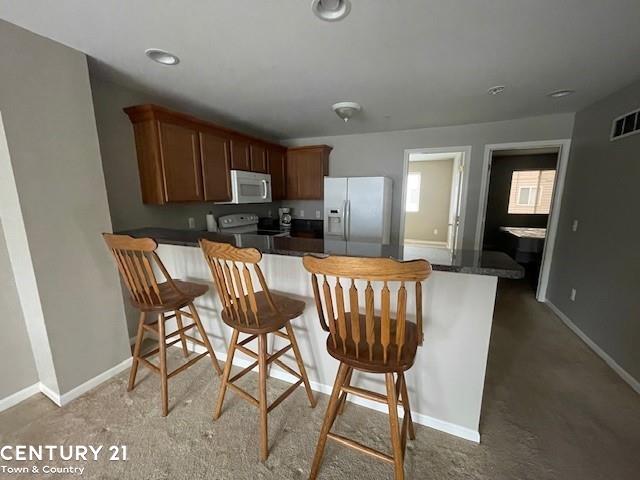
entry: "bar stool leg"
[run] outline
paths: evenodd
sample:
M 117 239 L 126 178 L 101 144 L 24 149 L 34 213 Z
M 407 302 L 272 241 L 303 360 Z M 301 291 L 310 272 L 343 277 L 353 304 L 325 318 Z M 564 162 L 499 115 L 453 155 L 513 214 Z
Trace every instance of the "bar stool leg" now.
M 317 403 L 312 391 L 310 384 L 299 348 L 295 336 L 293 328 L 288 321 L 285 327 L 288 335 L 300 373 L 302 377 L 305 388 L 311 407 L 314 409 Z
M 341 363 L 338 371 L 332 392 L 316 449 L 310 475 L 310 480 L 315 480 L 318 474 L 324 451 L 328 434 L 330 431 L 336 418 L 339 405 L 339 398 L 341 389 L 344 384 L 349 368 L 346 364 Z
M 402 383 L 402 393 L 401 393 L 404 412 L 404 416 L 408 418 L 408 422 L 409 438 L 414 441 L 416 437 L 414 425 L 412 419 L 410 403 L 406 381 L 403 371 L 400 375 Z
M 396 388 L 393 373 L 386 373 L 385 376 L 389 410 L 389 419 L 391 434 L 392 446 L 394 462 L 394 480 L 404 480 L 404 457 L 401 442 L 397 406 Z
M 189 352 L 187 348 L 186 338 L 184 332 L 182 332 L 178 335 L 180 335 L 183 352 L 184 356 L 187 357 L 189 356 Z M 175 311 L 177 327 L 181 330 L 183 327 L 182 316 L 180 311 L 179 309 Z
M 168 380 L 167 376 L 166 353 L 165 321 L 163 313 L 158 315 L 159 349 L 160 370 L 161 384 L 162 410 L 162 416 L 168 416 Z
M 217 358 L 208 338 L 207 334 L 202 325 L 200 318 L 194 305 L 191 302 L 188 306 L 192 315 L 193 319 L 205 345 L 210 355 L 213 366 L 219 376 L 222 374 L 222 370 L 219 365 Z
M 347 396 L 347 392 L 343 392 L 340 399 L 340 404 L 338 412 L 339 415 L 342 415 L 344 411 L 346 403 Z M 353 368 L 349 366 L 349 370 L 347 376 L 345 380 L 345 386 L 350 386 L 351 381 L 353 372 Z
M 133 356 L 133 360 L 131 369 L 130 374 L 128 386 L 128 391 L 132 391 L 135 386 L 135 382 L 138 368 L 139 364 L 140 352 L 144 334 L 144 328 L 143 328 L 145 317 L 145 312 L 141 312 L 139 318 L 138 327 L 134 349 Z
M 268 456 L 268 428 L 267 411 L 268 407 L 267 402 L 266 386 L 267 372 L 267 367 L 266 334 L 260 334 L 258 339 L 259 343 L 258 361 L 259 363 L 259 396 L 260 418 L 260 428 L 261 432 L 260 447 L 260 457 L 261 461 L 265 461 Z
M 239 331 L 234 328 L 230 343 L 221 383 L 218 395 L 216 406 L 214 411 L 213 418 L 215 421 L 219 418 L 221 413 L 225 395 L 228 387 L 228 382 L 230 375 L 237 342 L 239 335 Z

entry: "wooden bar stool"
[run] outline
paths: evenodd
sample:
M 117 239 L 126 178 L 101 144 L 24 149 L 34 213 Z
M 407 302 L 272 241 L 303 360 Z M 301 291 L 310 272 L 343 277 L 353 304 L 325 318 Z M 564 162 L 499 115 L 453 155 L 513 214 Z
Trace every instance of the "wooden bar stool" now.
M 227 244 L 213 242 L 202 239 L 200 244 L 210 268 L 223 308 L 221 315 L 222 319 L 233 331 L 213 418 L 218 419 L 221 413 L 226 391 L 229 388 L 260 410 L 260 458 L 264 461 L 269 455 L 267 415 L 299 386 L 303 383 L 312 408 L 316 405 L 295 336 L 290 321 L 303 313 L 306 303 L 270 292 L 259 265 L 262 255 L 259 250 L 252 248 L 241 249 Z M 273 362 L 287 372 L 299 379 L 269 405 L 267 403 L 266 388 L 267 366 Z M 259 400 L 233 383 L 255 368 L 259 367 Z M 230 377 L 233 358 L 238 350 L 256 361 L 232 377 Z M 266 346 L 269 332 L 289 342 L 289 345 L 269 355 Z M 299 373 L 283 362 L 281 356 L 289 350 L 293 350 Z M 258 352 L 251 351 L 246 345 L 257 338 Z M 254 291 L 254 280 L 256 276 L 262 291 Z M 240 332 L 249 336 L 238 342 Z M 252 266 L 254 278 L 248 266 Z
M 321 258 L 308 255 L 302 260 L 305 267 L 310 273 L 319 318 L 322 328 L 329 333 L 327 340 L 327 350 L 340 364 L 321 431 L 312 467 L 310 478 L 316 479 L 320 467 L 327 438 L 394 465 L 394 479 L 399 480 L 404 478 L 404 459 L 407 435 L 414 440 L 415 436 L 404 372 L 413 365 L 418 345 L 422 345 L 423 335 L 421 306 L 422 302 L 421 282 L 431 274 L 431 265 L 425 260 L 402 262 L 391 259 L 363 258 L 332 256 Z M 392 455 L 386 454 L 330 431 L 346 400 L 347 393 L 388 405 L 391 434 Z M 351 378 L 354 370 L 385 375 L 386 395 L 351 386 Z M 406 282 L 415 282 L 416 308 L 416 324 L 407 320 L 407 295 Z M 356 280 L 366 282 L 364 293 L 364 314 L 360 313 L 359 294 L 356 284 Z M 382 284 L 379 302 L 374 299 L 375 295 L 372 283 Z M 392 312 L 392 291 L 397 286 L 395 316 Z M 401 427 L 397 410 L 399 405 L 403 407 L 404 417 Z M 333 296 L 331 284 L 327 277 L 334 277 Z M 380 307 L 380 314 L 376 316 L 376 302 Z M 318 276 L 322 277 L 322 287 L 318 281 Z
M 153 239 L 147 238 L 136 239 L 129 236 L 104 233 L 103 237 L 115 260 L 123 280 L 129 291 L 132 303 L 140 312 L 132 366 L 128 386 L 128 392 L 134 389 L 139 362 L 161 376 L 162 416 L 168 415 L 168 379 L 187 369 L 206 355 L 210 356 L 215 370 L 219 375 L 223 373 L 192 301 L 209 291 L 206 285 L 177 280 L 173 280 L 156 253 L 157 245 Z M 185 356 L 189 355 L 186 340 L 188 340 L 205 347 L 207 351 L 198 355 L 171 372 L 167 372 L 166 348 L 180 342 Z M 141 355 L 141 346 L 145 331 L 155 333 L 158 338 L 158 348 Z M 177 330 L 167 334 L 165 330 L 165 321 L 176 318 Z M 166 280 L 158 284 L 154 270 L 154 264 Z M 186 333 L 196 327 L 202 339 L 195 338 Z M 149 361 L 148 357 L 159 354 L 159 367 Z M 191 325 L 184 326 L 181 317 L 189 317 L 192 321 Z M 148 317 L 156 319 L 147 323 Z M 188 306 L 189 312 L 181 310 Z

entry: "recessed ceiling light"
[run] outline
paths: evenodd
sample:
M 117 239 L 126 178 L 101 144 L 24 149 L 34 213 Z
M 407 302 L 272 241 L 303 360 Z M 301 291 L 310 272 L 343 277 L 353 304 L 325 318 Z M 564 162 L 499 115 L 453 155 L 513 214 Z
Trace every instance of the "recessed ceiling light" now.
M 502 85 L 498 85 L 492 87 L 487 90 L 487 93 L 491 95 L 497 95 L 503 93 L 506 87 Z
M 327 21 L 337 21 L 342 19 L 348 15 L 351 9 L 351 5 L 350 0 L 312 0 L 311 8 L 315 15 L 321 19 Z
M 560 98 L 571 95 L 576 92 L 574 90 L 566 89 L 561 89 L 563 90 L 558 90 L 548 93 L 547 95 L 552 98 Z
M 361 110 L 361 106 L 355 102 L 340 102 L 333 105 L 332 106 L 333 111 L 346 123 L 353 115 Z
M 151 48 L 146 50 L 145 53 L 150 59 L 158 63 L 165 65 L 176 65 L 180 62 L 179 58 L 175 55 L 163 50 Z

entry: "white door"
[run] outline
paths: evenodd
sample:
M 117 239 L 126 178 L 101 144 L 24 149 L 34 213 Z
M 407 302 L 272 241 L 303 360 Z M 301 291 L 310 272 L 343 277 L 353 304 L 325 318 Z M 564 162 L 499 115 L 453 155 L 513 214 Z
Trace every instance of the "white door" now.
M 382 242 L 384 234 L 384 177 L 352 177 L 348 179 L 347 218 L 347 239 L 356 242 Z
M 462 186 L 464 171 L 464 157 L 462 153 L 456 157 L 453 163 L 453 176 L 449 220 L 449 232 L 447 240 L 447 248 L 453 252 L 455 252 L 458 244 L 458 240 L 460 225 L 460 214 L 461 206 Z

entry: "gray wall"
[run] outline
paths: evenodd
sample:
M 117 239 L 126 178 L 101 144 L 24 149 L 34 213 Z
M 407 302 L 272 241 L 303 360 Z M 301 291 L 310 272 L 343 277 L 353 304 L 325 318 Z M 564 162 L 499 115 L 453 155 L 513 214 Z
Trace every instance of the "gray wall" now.
M 25 324 L 6 244 L 3 227 L 0 220 L 0 312 L 2 312 L 2 328 L 3 332 L 0 336 L 0 400 L 38 382 L 38 376 L 31 347 Z
M 26 321 L 37 321 L 31 312 L 40 310 L 44 325 L 38 324 L 28 333 L 48 340 L 56 374 L 46 379 L 48 388 L 63 394 L 130 357 L 123 306 L 116 272 L 100 235 L 111 228 L 94 115 L 86 57 L 81 53 L 0 20 L 0 104 L 12 170 L 3 170 L 4 181 L 10 173 L 20 204 L 10 213 L 11 223 L 3 221 L 10 255 L 26 247 L 26 254 L 17 256 L 15 266 L 30 259 L 36 285 L 36 292 L 26 292 L 29 269 L 14 273 Z
M 558 233 L 547 297 L 592 340 L 639 382 L 640 380 L 640 234 L 638 190 L 640 179 L 640 133 L 611 143 L 609 139 L 612 119 L 640 106 L 640 81 L 577 113 L 560 217 Z M 570 288 L 577 288 L 576 302 L 569 301 Z M 577 232 L 571 232 L 572 219 L 580 220 Z
M 463 237 L 463 248 L 473 248 L 475 239 L 484 149 L 486 144 L 570 138 L 573 125 L 574 114 L 556 114 L 515 120 L 456 126 L 364 134 L 293 139 L 287 141 L 289 145 L 327 144 L 333 147 L 330 158 L 330 176 L 389 176 L 393 181 L 392 233 L 392 239 L 398 240 L 401 216 L 402 180 L 404 164 L 404 149 L 410 149 L 472 145 L 471 159 L 467 161 L 465 183 L 468 187 L 464 211 L 465 223 Z
M 200 112 L 191 111 L 164 99 L 114 84 L 92 75 L 91 80 L 96 122 L 112 222 L 114 231 L 148 226 L 174 228 L 188 228 L 188 218 L 193 217 L 196 221 L 196 229 L 206 229 L 205 215 L 211 210 L 216 216 L 232 213 L 245 212 L 257 213 L 262 216 L 277 216 L 278 203 L 268 204 L 236 205 L 216 205 L 212 203 L 190 203 L 159 206 L 145 205 L 142 202 L 132 123 L 123 111 L 123 107 L 147 103 L 157 104 L 195 115 Z

